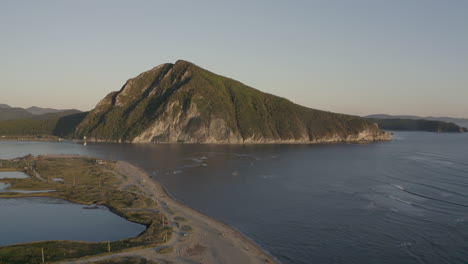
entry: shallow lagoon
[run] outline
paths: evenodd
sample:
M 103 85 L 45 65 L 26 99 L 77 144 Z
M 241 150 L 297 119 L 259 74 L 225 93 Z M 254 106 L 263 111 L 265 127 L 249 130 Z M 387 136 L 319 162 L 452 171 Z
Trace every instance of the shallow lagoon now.
M 135 237 L 145 230 L 145 226 L 127 221 L 127 220 L 111 212 L 105 207 L 99 207 L 99 209 L 84 209 L 84 205 L 77 204 L 54 198 L 40 197 L 31 197 L 27 198 L 0 198 L 0 246 L 34 241 L 55 240 L 75 240 L 93 242 L 124 239 L 125 238 Z

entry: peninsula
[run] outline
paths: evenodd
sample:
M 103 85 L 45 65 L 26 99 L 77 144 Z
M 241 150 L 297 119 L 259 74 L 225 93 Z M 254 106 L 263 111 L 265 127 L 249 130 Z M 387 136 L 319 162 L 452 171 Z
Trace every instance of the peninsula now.
M 0 263 L 4 264 L 42 263 L 42 252 L 47 263 L 75 264 L 82 263 L 206 263 L 253 263 L 278 263 L 274 259 L 248 238 L 226 225 L 212 218 L 194 210 L 172 199 L 161 186 L 142 170 L 126 162 L 105 161 L 89 157 L 54 155 L 36 157 L 28 156 L 13 160 L 0 160 L 2 170 L 20 170 L 29 174 L 32 178 L 18 179 L 0 179 L 0 183 L 8 184 L 9 188 L 8 192 L 0 192 L 0 198 L 45 196 L 58 198 L 87 205 L 105 205 L 115 213 L 131 221 L 146 225 L 146 230 L 137 237 L 108 242 L 52 241 L 45 241 L 12 245 L 0 247 Z M 47 192 L 23 193 L 16 190 L 29 191 L 54 190 Z
M 458 125 L 454 123 L 447 122 L 435 120 L 416 119 L 394 118 L 368 118 L 371 120 L 378 123 L 381 128 L 386 130 L 401 131 L 417 131 L 436 132 L 441 133 L 445 132 L 452 133 L 461 133 L 468 132 L 467 128 Z

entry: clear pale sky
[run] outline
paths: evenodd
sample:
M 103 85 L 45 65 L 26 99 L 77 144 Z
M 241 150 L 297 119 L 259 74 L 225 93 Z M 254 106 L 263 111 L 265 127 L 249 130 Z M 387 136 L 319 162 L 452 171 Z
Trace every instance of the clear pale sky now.
M 0 1 L 0 102 L 21 107 L 36 106 L 90 110 L 108 93 L 120 89 L 126 80 L 159 64 L 184 59 L 216 73 L 230 77 L 263 91 L 287 98 L 297 103 L 313 108 L 359 115 L 378 113 L 468 117 L 468 1 L 417 0 L 267 1 L 123 1 L 110 0 L 90 1 L 40 1 Z

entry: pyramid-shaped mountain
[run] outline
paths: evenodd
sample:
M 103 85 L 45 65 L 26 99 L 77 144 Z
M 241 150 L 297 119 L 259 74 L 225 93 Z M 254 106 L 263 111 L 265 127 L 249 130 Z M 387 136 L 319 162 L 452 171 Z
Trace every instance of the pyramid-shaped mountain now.
M 113 142 L 175 142 L 198 143 L 307 143 L 386 140 L 391 139 L 391 134 L 380 130 L 376 123 L 359 117 L 316 110 L 297 105 L 286 99 L 262 92 L 232 79 L 215 74 L 186 61 L 179 60 L 174 64 L 162 64 L 127 81 L 120 91 L 108 94 L 85 118 L 76 129 L 75 136 L 85 137 L 89 140 Z

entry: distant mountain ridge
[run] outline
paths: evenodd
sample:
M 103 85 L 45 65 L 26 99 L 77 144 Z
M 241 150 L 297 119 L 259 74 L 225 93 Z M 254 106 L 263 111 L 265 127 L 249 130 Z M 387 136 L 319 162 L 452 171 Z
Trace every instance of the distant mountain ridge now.
M 58 115 L 49 117 L 55 117 L 62 116 L 75 113 L 80 113 L 81 111 L 74 109 L 69 109 L 63 110 L 48 108 L 42 108 L 34 106 L 25 109 L 18 107 L 12 107 L 6 104 L 0 104 L 0 121 L 14 120 L 21 119 L 43 119 L 48 117 L 47 114 L 56 114 Z
M 162 64 L 127 81 L 120 91 L 110 93 L 87 115 L 77 128 L 75 136 L 98 141 L 121 142 L 177 142 L 200 143 L 308 143 L 331 142 L 389 140 L 392 134 L 381 131 L 376 123 L 359 117 L 322 111 L 308 108 L 295 104 L 283 98 L 264 93 L 234 80 L 215 74 L 186 61 L 180 60 L 174 64 L 170 63 Z
M 440 121 L 449 123 L 453 123 L 461 127 L 463 127 L 468 128 L 468 118 L 463 118 L 441 117 L 434 117 L 430 116 L 424 117 L 409 115 L 398 115 L 378 114 L 373 114 L 375 115 L 371 115 L 365 116 L 365 118 L 386 119 L 411 119 L 415 120 L 418 119 L 429 120 Z
M 0 109 L 0 121 L 10 120 L 27 118 L 32 116 L 34 115 L 22 108 L 7 107 L 3 107 L 1 108 Z
M 75 129 L 79 122 L 83 119 L 86 114 L 74 109 L 70 110 L 60 110 L 48 108 L 31 107 L 29 111 L 25 109 L 17 107 L 11 107 L 8 105 L 0 104 L 0 136 L 31 136 L 54 135 L 59 137 L 63 137 L 73 135 Z
M 378 123 L 381 128 L 386 130 L 405 131 L 419 131 L 436 132 L 440 133 L 444 132 L 457 133 L 461 133 L 468 132 L 468 130 L 453 123 L 449 123 L 441 121 L 432 120 L 414 119 L 373 119 L 369 119 Z
M 27 111 L 35 115 L 39 115 L 51 113 L 55 113 L 72 110 L 72 109 L 61 110 L 57 109 L 47 108 L 43 108 L 35 106 L 31 106 L 33 107 L 26 108 L 26 112 Z

